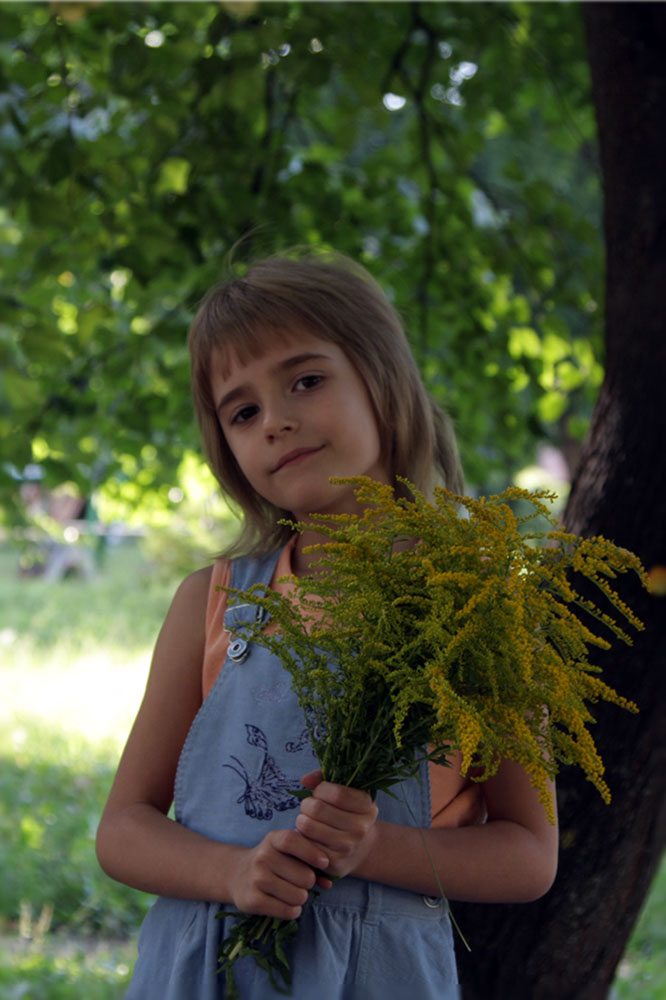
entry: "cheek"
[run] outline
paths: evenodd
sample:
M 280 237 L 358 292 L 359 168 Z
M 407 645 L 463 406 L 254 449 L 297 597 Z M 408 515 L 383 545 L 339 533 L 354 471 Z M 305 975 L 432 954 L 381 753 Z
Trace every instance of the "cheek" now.
M 219 422 L 218 423 L 217 431 L 219 452 L 224 465 L 233 464 L 234 460 L 238 464 L 238 458 L 234 449 L 228 438 L 225 434 Z
M 236 477 L 242 477 L 252 485 L 252 450 L 243 447 L 243 441 L 230 441 L 220 426 L 219 431 L 219 444 L 223 467 L 227 468 Z
M 356 405 L 349 410 L 349 422 L 353 433 L 365 442 L 366 446 L 382 451 L 382 438 L 377 418 L 368 394 L 367 393 L 357 399 Z
M 254 464 L 252 460 L 252 449 L 245 449 L 241 446 L 237 445 L 235 448 L 229 447 L 229 450 L 238 469 L 247 479 L 251 481 L 254 473 Z

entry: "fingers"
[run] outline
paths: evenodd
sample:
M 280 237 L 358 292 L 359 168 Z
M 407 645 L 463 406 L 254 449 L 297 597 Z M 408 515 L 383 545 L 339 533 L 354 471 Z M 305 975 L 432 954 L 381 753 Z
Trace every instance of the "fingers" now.
M 298 918 L 317 877 L 313 868 L 325 869 L 329 863 L 329 859 L 316 844 L 305 839 L 295 830 L 271 831 L 255 848 L 248 849 L 234 881 L 233 901 L 239 910 L 248 913 L 256 913 L 288 919 Z
M 297 831 L 286 829 L 270 832 L 259 847 L 266 844 L 283 856 L 293 858 L 311 870 L 316 868 L 323 869 L 327 867 L 329 859 L 323 851 L 314 844 L 301 836 Z
M 356 823 L 356 817 L 362 817 L 364 821 L 374 822 L 378 812 L 377 807 L 367 792 L 327 782 L 321 781 L 315 786 L 312 796 L 302 801 L 301 806 L 301 813 L 331 823 L 335 826 Z
M 312 796 L 302 801 L 299 815 L 296 820 L 296 828 L 303 836 L 322 848 L 331 860 L 325 874 L 340 876 L 350 873 L 363 859 L 370 849 L 373 831 L 378 812 L 378 808 L 367 793 L 322 781 L 316 785 Z
M 342 826 L 333 825 L 338 821 L 338 816 L 334 815 L 330 820 L 326 813 L 323 819 L 317 819 L 301 813 L 296 820 L 296 828 L 303 836 L 325 850 L 331 860 L 337 855 L 345 855 L 351 853 L 367 834 L 370 824 L 361 822 Z

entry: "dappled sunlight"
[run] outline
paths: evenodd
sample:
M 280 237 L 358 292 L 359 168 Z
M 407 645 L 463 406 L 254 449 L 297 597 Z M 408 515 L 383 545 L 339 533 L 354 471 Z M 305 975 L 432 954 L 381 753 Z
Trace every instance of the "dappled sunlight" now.
M 54 729 L 97 745 L 107 744 L 121 748 L 139 705 L 146 682 L 153 645 L 177 583 L 171 574 L 150 565 L 135 544 L 109 551 L 101 568 L 91 580 L 75 578 L 53 583 L 40 579 L 21 579 L 18 574 L 15 554 L 5 548 L 0 553 L 3 582 L 0 586 L 3 607 L 0 622 L 0 667 L 4 697 L 0 700 L 0 731 L 6 734 L 21 726 L 21 720 L 29 719 L 32 727 Z
M 150 651 L 126 657 L 119 666 L 117 655 L 101 649 L 74 659 L 65 667 L 58 658 L 51 659 L 35 671 L 18 657 L 17 663 L 3 669 L 3 698 L 0 707 L 0 729 L 20 728 L 20 720 L 28 718 L 34 723 L 58 728 L 64 732 L 79 735 L 92 743 L 112 743 L 120 747 L 124 742 L 141 699 L 147 675 Z

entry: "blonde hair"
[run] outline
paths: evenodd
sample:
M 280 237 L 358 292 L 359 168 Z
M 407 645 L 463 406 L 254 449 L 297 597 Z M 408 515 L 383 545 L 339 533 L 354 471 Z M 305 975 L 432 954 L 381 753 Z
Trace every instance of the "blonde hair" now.
M 206 456 L 225 495 L 245 513 L 242 532 L 227 554 L 261 554 L 286 543 L 292 529 L 277 522 L 291 514 L 266 501 L 250 486 L 227 444 L 219 424 L 210 384 L 210 360 L 215 349 L 237 357 L 241 364 L 265 351 L 267 332 L 280 336 L 302 329 L 341 348 L 366 384 L 377 420 L 383 460 L 391 474 L 398 493 L 406 492 L 395 476 L 403 476 L 427 494 L 438 472 L 446 487 L 458 493 L 463 491 L 463 479 L 451 420 L 427 395 L 398 315 L 375 280 L 361 266 L 339 254 L 309 251 L 295 256 L 272 256 L 252 264 L 244 275 L 215 286 L 205 297 L 190 328 L 189 345 L 191 358 L 193 396 Z

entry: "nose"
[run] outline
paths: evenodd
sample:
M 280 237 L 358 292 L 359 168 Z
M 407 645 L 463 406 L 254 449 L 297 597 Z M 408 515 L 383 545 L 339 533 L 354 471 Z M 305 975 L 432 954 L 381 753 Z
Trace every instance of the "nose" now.
M 297 429 L 297 423 L 293 416 L 283 402 L 275 402 L 277 403 L 267 405 L 264 410 L 263 428 L 267 438 L 273 439 Z

